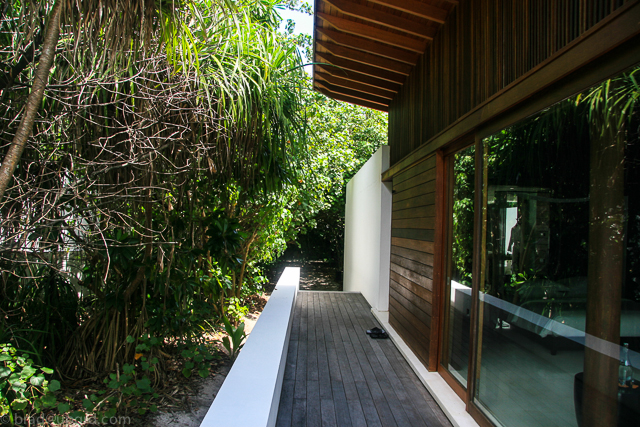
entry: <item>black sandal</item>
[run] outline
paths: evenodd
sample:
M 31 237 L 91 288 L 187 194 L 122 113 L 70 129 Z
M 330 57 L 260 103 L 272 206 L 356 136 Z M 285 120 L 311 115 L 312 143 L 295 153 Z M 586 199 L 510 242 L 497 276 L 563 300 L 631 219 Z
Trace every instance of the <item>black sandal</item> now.
M 367 331 L 367 334 L 371 335 L 372 334 L 379 334 L 385 331 L 377 327 L 375 327 Z
M 383 330 L 379 333 L 371 333 L 370 336 L 373 339 L 386 339 L 388 338 L 388 334 Z

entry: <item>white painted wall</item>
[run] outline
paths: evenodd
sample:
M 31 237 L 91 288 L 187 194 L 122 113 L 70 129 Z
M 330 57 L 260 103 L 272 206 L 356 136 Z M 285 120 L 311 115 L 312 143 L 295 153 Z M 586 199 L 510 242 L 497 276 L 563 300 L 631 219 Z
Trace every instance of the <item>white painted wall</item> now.
M 347 185 L 345 225 L 344 276 L 344 291 L 361 292 L 373 308 L 380 312 L 388 311 L 391 225 L 392 192 L 391 183 L 382 183 L 380 174 L 389 168 L 389 146 L 382 146 L 365 164 Z
M 238 356 L 200 426 L 202 427 L 275 427 L 281 392 L 296 297 L 299 286 L 300 268 L 288 267 L 284 271 L 260 316 Z

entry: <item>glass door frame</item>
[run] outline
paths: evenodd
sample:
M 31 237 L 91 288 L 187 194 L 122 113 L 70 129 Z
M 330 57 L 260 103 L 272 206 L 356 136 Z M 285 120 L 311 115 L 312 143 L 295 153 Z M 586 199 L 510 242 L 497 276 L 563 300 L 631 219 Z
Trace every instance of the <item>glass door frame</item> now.
M 437 371 L 447 383 L 469 408 L 469 403 L 472 399 L 475 381 L 476 339 L 475 335 L 477 326 L 476 315 L 478 308 L 478 275 L 480 263 L 478 259 L 480 252 L 478 247 L 483 217 L 481 213 L 483 176 L 482 167 L 482 158 L 483 154 L 481 140 L 470 134 L 436 151 L 436 184 L 437 200 L 435 246 L 442 249 L 436 251 L 434 262 L 435 269 L 434 274 L 438 312 L 437 316 L 439 333 L 437 350 L 435 355 Z M 454 178 L 453 169 L 453 156 L 459 152 L 475 145 L 474 176 L 475 180 L 474 197 L 472 276 L 469 341 L 469 359 L 467 379 L 467 387 L 463 386 L 448 370 L 442 363 L 444 348 L 447 342 L 447 322 L 446 303 L 447 279 L 452 253 L 452 245 L 449 244 L 452 232 L 450 216 L 452 211 Z

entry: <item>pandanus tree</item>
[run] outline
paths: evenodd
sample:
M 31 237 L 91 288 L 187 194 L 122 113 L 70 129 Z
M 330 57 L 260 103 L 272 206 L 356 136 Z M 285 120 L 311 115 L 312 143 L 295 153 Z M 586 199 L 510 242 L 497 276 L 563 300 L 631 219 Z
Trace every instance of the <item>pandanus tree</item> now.
M 145 4 L 151 26 L 117 21 L 136 29 L 125 44 L 94 16 L 99 10 L 82 10 L 83 18 L 62 20 L 55 59 L 47 74 L 50 84 L 46 97 L 40 99 L 31 137 L 2 207 L 0 266 L 8 296 L 2 302 L 19 304 L 26 292 L 38 292 L 37 280 L 69 273 L 68 263 L 75 257 L 80 267 L 69 278 L 49 282 L 58 299 L 79 303 L 75 295 L 82 291 L 82 317 L 67 316 L 68 332 L 57 341 L 66 345 L 63 370 L 74 378 L 111 370 L 133 354 L 134 344 L 123 339 L 147 331 L 184 337 L 200 305 L 215 305 L 224 313 L 225 299 L 240 296 L 248 263 L 269 251 L 275 241 L 271 227 L 281 215 L 303 153 L 304 120 L 298 90 L 303 77 L 295 47 L 276 33 L 274 8 L 271 3 L 227 4 L 203 1 L 179 7 L 172 3 Z M 16 115 L 26 94 L 23 84 L 30 74 L 22 72 L 16 90 L 0 99 L 7 107 L 0 125 L 2 141 L 13 135 L 11 114 Z M 75 34 L 78 27 L 85 34 L 102 27 L 95 39 Z M 228 224 L 224 235 L 216 232 L 216 221 Z M 54 9 L 42 9 L 51 17 Z M 54 259 L 67 261 L 66 268 Z
M 182 26 L 174 22 L 180 9 L 184 9 L 183 2 L 147 0 L 122 0 L 77 2 L 72 0 L 57 0 L 53 3 L 46 1 L 4 2 L 3 21 L 16 25 L 23 34 L 13 34 L 18 53 L 22 45 L 28 46 L 32 54 L 30 59 L 23 53 L 17 59 L 16 64 L 5 71 L 3 91 L 9 89 L 9 85 L 15 80 L 15 74 L 27 65 L 30 60 L 37 63 L 33 76 L 32 89 L 26 102 L 18 127 L 0 168 L 0 200 L 1 202 L 30 135 L 48 83 L 51 68 L 55 57 L 62 24 L 68 27 L 73 33 L 75 45 L 67 47 L 77 48 L 83 44 L 96 56 L 97 62 L 107 61 L 112 65 L 126 65 L 129 61 L 124 57 L 126 53 L 148 48 L 151 36 L 158 24 L 165 29 L 180 29 Z M 42 43 L 40 56 L 36 58 L 35 54 L 38 41 Z M 103 48 L 101 52 L 96 51 L 99 42 Z M 169 35 L 175 37 L 175 31 L 169 31 Z

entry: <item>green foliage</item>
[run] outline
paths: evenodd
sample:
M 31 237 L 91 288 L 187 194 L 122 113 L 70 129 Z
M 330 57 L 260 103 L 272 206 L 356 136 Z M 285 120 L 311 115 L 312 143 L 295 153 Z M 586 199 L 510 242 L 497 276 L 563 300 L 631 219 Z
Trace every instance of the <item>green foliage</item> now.
M 19 354 L 11 344 L 0 344 L 0 417 L 7 416 L 12 426 L 16 415 L 27 416 L 39 413 L 44 409 L 55 407 L 57 402 L 54 393 L 60 389 L 60 383 L 56 380 L 47 380 L 46 375 L 52 374 L 53 370 L 43 367 L 37 367 L 32 360 L 26 354 Z
M 242 342 L 246 336 L 244 329 L 244 323 L 240 323 L 236 328 L 232 323 L 227 317 L 223 318 L 224 326 L 227 336 L 223 337 L 222 341 L 223 345 L 227 352 L 231 360 L 235 359 L 243 344 Z
M 196 345 L 191 344 L 181 351 L 181 356 L 183 360 L 183 368 L 181 372 L 186 378 L 190 378 L 195 371 L 202 379 L 208 377 L 212 360 L 219 358 L 219 356 L 216 351 L 202 344 Z
M 475 178 L 475 147 L 470 147 L 454 155 L 454 171 L 455 183 L 453 189 L 452 226 L 452 236 L 454 240 L 452 247 L 452 260 L 454 268 L 452 274 L 452 279 L 471 287 L 472 275 L 473 233 Z

